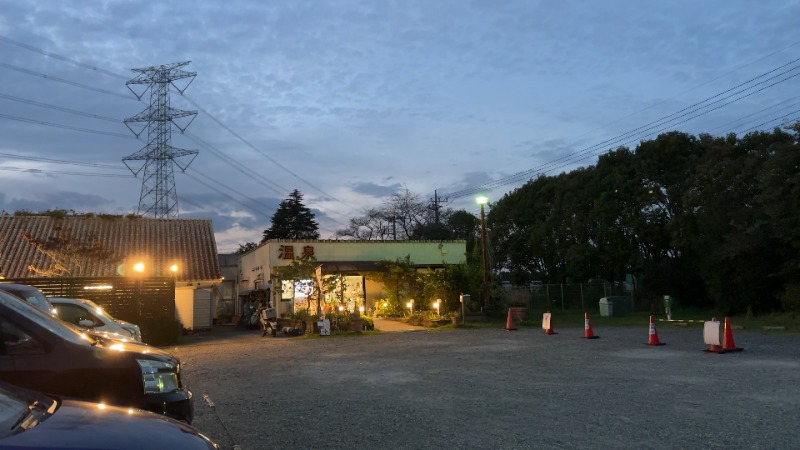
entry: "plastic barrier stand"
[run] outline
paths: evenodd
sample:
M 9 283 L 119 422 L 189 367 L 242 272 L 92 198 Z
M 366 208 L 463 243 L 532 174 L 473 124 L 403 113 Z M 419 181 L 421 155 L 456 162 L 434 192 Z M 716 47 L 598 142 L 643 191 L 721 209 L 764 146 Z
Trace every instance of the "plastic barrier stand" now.
M 551 313 L 543 313 L 542 325 L 542 329 L 545 330 L 551 329 L 550 328 Z
M 720 322 L 716 321 L 709 321 L 704 323 L 704 343 L 707 345 L 714 345 L 718 346 L 721 345 L 720 338 Z

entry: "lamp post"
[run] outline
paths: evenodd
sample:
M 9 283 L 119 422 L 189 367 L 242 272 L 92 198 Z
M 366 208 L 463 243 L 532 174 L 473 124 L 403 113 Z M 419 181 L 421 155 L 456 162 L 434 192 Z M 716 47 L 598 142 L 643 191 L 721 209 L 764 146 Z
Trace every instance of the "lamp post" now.
M 138 311 L 139 319 L 137 320 L 141 321 L 142 315 L 142 287 L 143 281 L 142 279 L 145 268 L 145 264 L 142 262 L 138 262 L 133 265 L 133 269 L 136 273 L 136 299 Z
M 412 299 L 408 301 L 406 306 L 408 307 L 410 315 L 413 315 L 413 299 Z
M 482 295 L 484 308 L 488 308 L 488 286 L 487 267 L 486 244 L 486 235 L 485 218 L 484 207 L 488 202 L 488 197 L 481 195 L 476 198 L 476 202 L 480 205 L 481 244 L 482 264 Z
M 437 316 L 440 316 L 440 309 L 441 299 L 437 299 L 433 304 L 433 305 L 437 312 Z

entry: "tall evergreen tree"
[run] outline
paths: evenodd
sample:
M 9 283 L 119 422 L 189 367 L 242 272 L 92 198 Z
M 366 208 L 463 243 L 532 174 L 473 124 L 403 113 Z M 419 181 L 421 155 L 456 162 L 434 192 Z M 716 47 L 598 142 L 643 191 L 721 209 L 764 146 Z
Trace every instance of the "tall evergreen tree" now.
M 262 243 L 272 239 L 319 239 L 318 225 L 311 210 L 302 203 L 303 195 L 296 189 L 290 193 L 288 198 L 281 202 L 278 208 L 271 219 L 271 227 L 264 230 Z

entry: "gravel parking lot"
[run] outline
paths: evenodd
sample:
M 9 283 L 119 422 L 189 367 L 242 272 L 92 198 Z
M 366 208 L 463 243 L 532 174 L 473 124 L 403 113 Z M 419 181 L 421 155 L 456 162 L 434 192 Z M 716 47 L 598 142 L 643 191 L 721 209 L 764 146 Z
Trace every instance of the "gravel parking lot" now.
M 647 347 L 647 323 L 640 327 L 593 328 L 599 340 L 582 340 L 583 328 L 555 329 L 559 334 L 547 336 L 538 327 L 517 330 L 483 329 L 405 332 L 342 338 L 262 338 L 258 330 L 221 329 L 188 337 L 185 343 L 172 349 L 184 362 L 184 376 L 195 397 L 195 426 L 227 448 L 258 449 L 307 449 L 536 448 L 682 448 L 800 448 L 797 426 L 800 409 L 800 336 L 735 330 L 736 344 L 746 350 L 739 353 L 705 354 L 701 327 L 683 328 L 658 325 L 662 347 Z

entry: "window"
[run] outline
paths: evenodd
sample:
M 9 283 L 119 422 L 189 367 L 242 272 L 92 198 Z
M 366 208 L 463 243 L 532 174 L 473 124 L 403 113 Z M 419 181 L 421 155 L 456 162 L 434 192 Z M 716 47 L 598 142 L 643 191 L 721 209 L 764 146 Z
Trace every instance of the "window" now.
M 87 325 L 81 325 L 80 322 L 87 319 L 93 323 L 87 327 L 93 327 L 102 326 L 103 322 L 94 315 L 84 308 L 80 306 L 71 304 L 59 304 L 57 307 L 59 318 L 67 322 L 83 327 Z
M 0 334 L 2 337 L 2 347 L 0 347 L 0 353 L 10 356 L 21 355 L 33 355 L 45 353 L 44 348 L 41 344 L 28 334 L 9 322 L 2 322 L 0 325 Z

